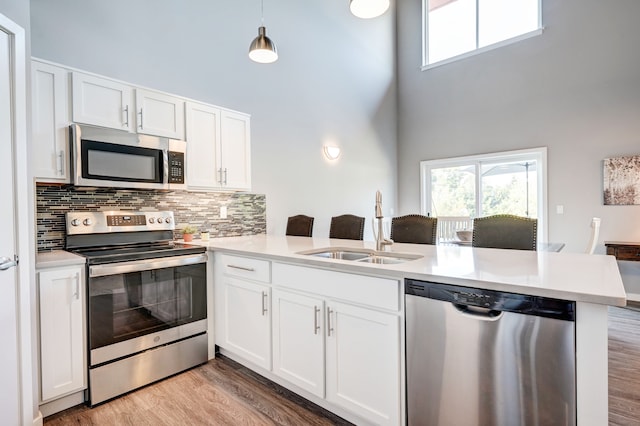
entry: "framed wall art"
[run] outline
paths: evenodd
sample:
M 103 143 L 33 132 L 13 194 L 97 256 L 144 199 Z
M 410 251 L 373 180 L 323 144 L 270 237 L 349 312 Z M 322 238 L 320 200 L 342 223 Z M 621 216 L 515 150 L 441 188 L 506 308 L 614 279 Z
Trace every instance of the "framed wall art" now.
M 603 163 L 604 191 L 604 205 L 640 205 L 640 155 L 637 156 L 617 157 L 605 159 Z

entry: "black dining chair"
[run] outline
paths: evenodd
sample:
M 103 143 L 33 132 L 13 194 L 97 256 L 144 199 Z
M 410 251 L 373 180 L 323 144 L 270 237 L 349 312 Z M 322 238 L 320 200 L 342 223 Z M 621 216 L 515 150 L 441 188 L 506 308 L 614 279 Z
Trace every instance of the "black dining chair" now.
M 472 242 L 472 247 L 499 248 L 506 249 L 537 250 L 537 219 L 505 214 L 501 214 L 474 219 Z
M 331 218 L 329 238 L 359 240 L 363 240 L 363 234 L 365 221 L 364 217 L 357 216 L 349 214 L 345 214 L 340 216 L 336 216 Z
M 391 225 L 390 237 L 394 242 L 403 243 L 428 244 L 436 245 L 437 229 L 437 218 L 414 214 L 392 218 Z
M 314 219 L 315 218 L 300 214 L 302 215 L 299 215 L 288 217 L 286 231 L 286 236 L 297 236 L 312 237 Z

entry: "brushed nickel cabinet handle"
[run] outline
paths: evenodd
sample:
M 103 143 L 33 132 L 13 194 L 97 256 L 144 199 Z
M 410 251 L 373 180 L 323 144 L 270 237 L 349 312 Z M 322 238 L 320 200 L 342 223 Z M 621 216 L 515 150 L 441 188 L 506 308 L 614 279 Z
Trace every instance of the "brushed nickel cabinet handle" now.
M 246 271 L 250 272 L 254 272 L 256 270 L 253 268 L 240 266 L 229 264 L 226 266 L 229 268 L 231 268 Z
M 60 176 L 64 176 L 64 151 L 62 150 L 58 153 L 57 157 L 58 161 L 58 171 Z
M 331 315 L 333 312 L 333 310 L 329 307 L 327 307 L 327 336 L 330 337 L 333 330 L 333 328 L 331 324 Z
M 140 118 L 139 122 L 139 126 L 137 126 L 141 129 L 143 129 L 143 109 L 141 108 L 138 114 Z
M 264 317 L 267 313 L 268 312 L 267 307 L 267 296 L 268 296 L 267 292 L 263 291 L 262 294 L 262 314 Z
M 319 323 L 318 316 L 319 318 L 320 309 L 318 306 L 314 306 L 314 334 L 317 335 L 320 328 Z
M 75 291 L 73 295 L 73 298 L 74 296 L 76 300 L 79 300 L 80 296 L 79 293 L 80 289 L 79 284 L 80 286 L 80 280 L 79 275 L 77 272 L 74 277 L 75 281 Z
M 124 112 L 125 120 L 124 127 L 129 127 L 129 107 L 130 106 L 126 105 L 123 112 Z

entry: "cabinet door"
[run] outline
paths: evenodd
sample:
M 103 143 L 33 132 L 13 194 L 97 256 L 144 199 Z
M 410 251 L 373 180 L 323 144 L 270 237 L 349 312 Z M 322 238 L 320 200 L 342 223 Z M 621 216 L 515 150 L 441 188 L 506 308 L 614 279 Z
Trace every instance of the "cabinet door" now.
M 270 287 L 230 277 L 224 277 L 224 317 L 223 322 L 224 326 L 222 346 L 251 362 L 267 370 L 271 370 L 271 323 L 270 300 Z
M 400 327 L 398 316 L 331 301 L 327 303 L 327 359 L 326 363 L 327 373 L 327 400 L 353 412 L 376 424 L 385 425 L 396 425 L 400 423 Z
M 137 113 L 136 120 L 138 133 L 160 136 L 182 140 L 185 138 L 184 126 L 185 118 L 185 103 L 182 99 L 162 93 L 140 89 L 136 89 L 136 105 Z
M 244 114 L 225 110 L 222 110 L 221 117 L 221 140 L 222 144 L 221 153 L 222 176 L 223 186 L 226 189 L 249 190 L 251 186 L 251 164 L 250 141 L 250 117 Z
M 219 189 L 221 184 L 220 163 L 220 122 L 221 110 L 211 106 L 187 101 L 186 109 L 187 166 L 186 175 L 189 189 Z
M 46 401 L 86 387 L 86 364 L 84 330 L 84 289 L 81 267 L 60 269 L 44 270 L 39 272 L 40 330 L 41 400 Z
M 135 130 L 132 119 L 133 91 L 131 87 L 115 81 L 75 72 L 72 75 L 72 113 L 74 122 L 82 123 L 105 127 L 132 132 Z
M 277 289 L 273 289 L 273 372 L 279 376 L 319 397 L 324 398 L 324 378 L 325 374 L 324 365 L 324 303 L 322 299 L 305 296 Z
M 69 74 L 66 69 L 32 60 L 32 133 L 33 149 L 32 164 L 34 177 L 42 181 L 69 182 L 69 146 L 67 142 L 68 127 L 70 123 L 69 98 Z

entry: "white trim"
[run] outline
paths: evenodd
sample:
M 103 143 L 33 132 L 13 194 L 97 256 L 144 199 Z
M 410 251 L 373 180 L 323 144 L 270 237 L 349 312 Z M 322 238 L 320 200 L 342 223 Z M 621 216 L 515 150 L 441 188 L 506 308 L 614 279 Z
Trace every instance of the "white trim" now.
M 37 409 L 33 385 L 37 380 L 37 367 L 32 346 L 33 321 L 35 313 L 33 308 L 35 297 L 35 280 L 34 257 L 35 249 L 34 242 L 33 185 L 29 178 L 29 172 L 27 126 L 27 74 L 26 39 L 24 29 L 0 13 L 0 27 L 4 28 L 13 39 L 13 70 L 14 88 L 13 105 L 14 123 L 13 134 L 15 171 L 16 217 L 17 228 L 16 233 L 17 252 L 20 260 L 16 271 L 20 283 L 17 296 L 18 335 L 20 403 L 21 424 L 30 424 L 37 420 Z
M 432 63 L 428 63 L 429 56 L 428 55 L 428 0 L 422 0 L 422 63 L 421 70 L 424 71 L 467 58 L 508 45 L 533 37 L 543 34 L 544 28 L 542 21 L 542 0 L 538 1 L 539 5 L 538 10 L 538 28 L 528 32 L 494 43 L 490 45 L 481 47 L 464 53 Z M 476 27 L 476 47 L 478 43 L 478 24 Z M 477 12 L 476 17 L 477 20 Z
M 431 201 L 430 196 L 431 191 L 430 170 L 434 168 L 447 167 L 453 167 L 481 162 L 484 164 L 494 162 L 499 162 L 515 160 L 534 156 L 539 160 L 539 164 L 537 176 L 538 200 L 538 237 L 539 241 L 544 242 L 548 241 L 547 170 L 547 147 L 539 147 L 526 149 L 448 158 L 431 160 L 425 160 L 420 162 L 420 183 L 421 205 L 421 214 L 425 215 L 430 212 Z M 476 204 L 476 212 L 480 212 L 479 206 Z M 476 197 L 477 204 L 479 197 Z

